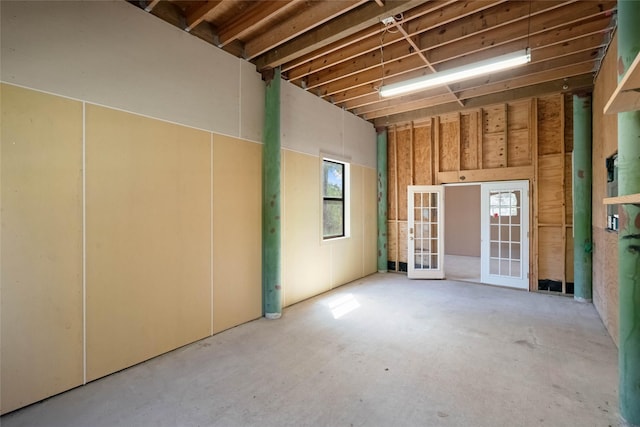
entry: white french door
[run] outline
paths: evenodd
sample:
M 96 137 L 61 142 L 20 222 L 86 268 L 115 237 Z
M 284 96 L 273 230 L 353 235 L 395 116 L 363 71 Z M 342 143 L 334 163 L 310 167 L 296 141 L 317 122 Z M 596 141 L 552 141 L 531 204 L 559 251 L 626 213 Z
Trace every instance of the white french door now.
M 408 277 L 415 279 L 444 279 L 444 186 L 408 186 Z
M 529 218 L 529 200 L 528 193 L 529 185 L 528 181 L 510 181 L 504 182 L 481 183 L 481 281 L 488 284 L 525 289 L 529 289 L 529 244 L 528 240 Z

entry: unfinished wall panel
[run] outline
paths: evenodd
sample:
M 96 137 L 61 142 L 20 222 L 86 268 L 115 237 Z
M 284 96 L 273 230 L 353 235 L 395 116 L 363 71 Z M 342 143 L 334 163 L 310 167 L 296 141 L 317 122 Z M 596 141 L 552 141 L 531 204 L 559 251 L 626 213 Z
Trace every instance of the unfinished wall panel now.
M 478 112 L 476 111 L 460 114 L 460 170 L 473 170 L 479 168 L 478 155 L 479 150 L 478 125 Z
M 411 150 L 412 137 L 410 129 L 406 128 L 398 131 L 397 136 L 397 152 L 398 160 L 397 164 L 398 178 L 398 214 L 397 219 L 406 221 L 407 217 L 407 186 L 412 184 L 412 175 L 411 177 L 412 166 L 411 162 L 412 156 L 412 148 Z
M 571 229 L 571 167 L 572 131 L 568 132 L 570 123 L 568 116 L 571 106 L 564 105 L 572 99 L 559 93 L 538 99 L 531 98 L 438 116 L 389 128 L 391 142 L 394 136 L 402 140 L 397 147 L 409 140 L 414 154 L 410 165 L 400 158 L 406 150 L 398 149 L 398 162 L 389 166 L 390 182 L 396 175 L 398 188 L 397 203 L 390 197 L 388 210 L 393 214 L 396 204 L 400 210 L 397 218 L 403 222 L 406 218 L 406 189 L 402 188 L 413 178 L 413 184 L 429 183 L 425 165 L 432 168 L 435 183 L 474 182 L 525 179 L 530 179 L 533 199 L 538 205 L 532 203 L 531 240 L 531 289 L 535 289 L 538 279 L 558 281 L 561 286 L 559 292 L 567 292 L 567 286 L 573 279 L 569 245 Z M 406 262 L 406 232 L 404 223 L 396 223 L 390 215 L 389 220 L 390 252 L 388 260 Z M 424 127 L 425 123 L 434 124 L 430 134 Z M 430 136 L 430 144 L 420 145 Z M 395 188 L 390 184 L 389 188 L 391 195 Z M 567 254 L 558 258 L 557 253 Z M 393 148 L 388 153 L 393 157 Z M 537 240 L 539 232 L 543 237 Z
M 482 111 L 482 167 L 485 169 L 502 168 L 507 166 L 507 124 L 506 109 L 504 103 L 496 106 L 484 108 Z
M 408 234 L 407 221 L 400 221 L 398 225 L 398 238 L 399 242 L 398 253 L 398 259 L 400 264 L 401 264 L 399 269 L 402 271 L 406 271 L 407 255 L 408 250 L 407 243 Z M 402 264 L 406 264 L 403 267 Z
M 539 248 L 543 249 L 539 258 L 538 275 L 541 280 L 550 280 L 562 283 L 564 275 L 564 261 L 565 247 L 562 236 L 562 230 L 560 226 L 546 226 L 538 228 L 539 236 Z
M 282 305 L 287 306 L 331 289 L 331 279 L 328 268 L 331 264 L 331 248 L 327 245 L 322 245 L 320 202 L 318 193 L 309 189 L 320 189 L 320 175 L 319 171 L 321 158 L 289 150 L 283 150 L 283 214 L 285 219 L 282 230 L 283 238 L 282 275 L 284 300 Z M 318 227 L 308 227 L 309 223 L 318 224 Z
M 617 343 L 619 338 L 618 327 L 618 315 L 619 309 L 618 298 L 618 233 L 607 230 L 607 219 L 606 206 L 601 202 L 607 195 L 607 182 L 606 159 L 617 152 L 618 138 L 618 118 L 616 114 L 604 115 L 600 114 L 617 86 L 617 34 L 610 44 L 609 49 L 602 63 L 601 70 L 596 79 L 593 97 L 593 129 L 592 202 L 593 246 L 593 298 L 594 304 L 613 340 Z
M 508 143 L 507 154 L 507 166 L 512 167 L 532 165 L 531 154 L 531 140 L 529 132 L 530 102 L 526 101 L 508 104 L 507 109 L 508 126 L 507 139 Z
M 82 271 L 82 103 L 17 87 L 1 84 L 1 182 L 2 208 L 1 271 L 2 295 L 0 311 L 1 317 L 1 412 L 5 413 L 82 384 L 83 378 Z
M 413 152 L 414 170 L 414 185 L 428 185 L 432 184 L 433 171 L 431 161 L 432 140 L 431 133 L 432 127 L 429 125 L 425 125 L 414 128 L 414 148 Z
M 262 313 L 261 265 L 262 261 L 261 242 L 262 195 L 261 191 L 262 175 L 261 177 L 262 145 L 225 136 L 214 135 L 213 146 L 213 329 L 215 333 L 260 317 Z M 248 264 L 257 268 L 245 268 Z M 236 224 L 232 228 L 228 224 Z
M 572 154 L 566 154 L 565 157 L 564 180 L 565 186 L 564 193 L 565 215 L 565 224 L 569 225 L 573 224 L 573 204 L 572 183 L 573 179 L 572 164 Z
M 565 193 L 562 183 L 562 178 L 564 174 L 562 156 L 558 155 L 551 156 L 547 155 L 538 159 L 538 220 L 540 224 L 552 224 L 561 225 L 563 222 L 563 208 Z
M 538 126 L 538 155 L 542 156 L 550 154 L 558 154 L 562 152 L 563 134 L 562 118 L 563 116 L 561 104 L 563 99 L 562 95 L 553 95 L 548 97 L 538 98 L 537 104 Z
M 398 220 L 398 210 L 397 199 L 398 195 L 397 190 L 398 184 L 397 151 L 397 131 L 388 130 L 387 159 L 388 174 L 387 181 L 387 211 L 388 219 L 393 220 Z
M 439 142 L 440 146 L 438 151 L 439 157 L 439 172 L 456 171 L 460 169 L 460 116 L 458 113 L 440 116 L 439 125 Z
M 86 248 L 87 380 L 93 380 L 207 336 L 211 333 L 211 137 L 209 133 L 94 105 L 86 105 Z

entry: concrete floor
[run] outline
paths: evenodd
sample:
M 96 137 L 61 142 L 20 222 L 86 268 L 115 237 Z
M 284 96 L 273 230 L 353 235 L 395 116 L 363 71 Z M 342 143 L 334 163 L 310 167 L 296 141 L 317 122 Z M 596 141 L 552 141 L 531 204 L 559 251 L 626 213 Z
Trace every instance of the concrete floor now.
M 98 427 L 131 426 L 463 426 L 467 427 L 530 426 L 618 426 L 617 351 L 592 305 L 578 303 L 568 298 L 452 281 L 411 281 L 401 274 L 377 274 L 286 309 L 280 321 L 256 320 L 0 418 L 1 427 L 30 426 Z
M 481 283 L 481 257 L 476 257 L 464 256 L 445 254 L 445 259 L 444 263 L 445 267 L 445 277 L 450 280 L 459 281 L 465 281 L 477 283 Z

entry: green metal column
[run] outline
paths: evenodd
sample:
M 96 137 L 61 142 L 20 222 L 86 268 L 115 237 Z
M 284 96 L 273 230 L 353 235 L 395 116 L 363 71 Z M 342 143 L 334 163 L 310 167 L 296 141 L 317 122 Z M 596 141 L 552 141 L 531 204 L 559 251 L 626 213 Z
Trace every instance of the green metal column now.
M 274 76 L 266 82 L 264 135 L 263 154 L 263 166 L 262 177 L 263 181 L 262 256 L 263 313 L 266 318 L 273 319 L 279 318 L 282 312 L 281 289 L 281 191 L 280 114 L 280 100 L 281 72 L 279 67 L 274 70 Z
M 591 94 L 584 95 L 573 95 L 573 166 L 572 170 L 573 196 L 574 264 L 574 299 L 584 302 L 592 302 L 592 161 L 592 113 Z
M 628 426 L 640 426 L 640 205 L 624 204 L 619 206 L 619 243 L 618 247 L 619 261 L 619 396 L 620 414 Z M 618 195 L 640 193 L 640 111 L 618 113 Z M 618 0 L 618 59 L 620 80 L 640 50 L 640 1 L 626 0 Z
M 378 205 L 378 236 L 377 240 L 378 256 L 378 272 L 387 272 L 388 260 L 388 254 L 387 219 L 387 132 L 386 128 L 376 128 L 377 136 L 377 172 L 378 176 L 377 183 Z

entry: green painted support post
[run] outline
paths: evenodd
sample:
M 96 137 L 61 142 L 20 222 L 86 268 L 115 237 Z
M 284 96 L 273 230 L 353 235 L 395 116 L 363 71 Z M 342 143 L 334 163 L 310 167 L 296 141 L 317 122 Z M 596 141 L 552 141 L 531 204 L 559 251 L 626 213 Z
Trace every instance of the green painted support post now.
M 591 94 L 584 95 L 573 95 L 573 166 L 572 170 L 573 194 L 573 221 L 574 243 L 574 299 L 583 302 L 592 302 L 592 296 L 592 158 L 592 111 Z
M 377 182 L 378 224 L 377 228 L 378 232 L 377 240 L 378 256 L 378 272 L 382 273 L 387 271 L 388 267 L 388 248 L 387 225 L 387 132 L 386 128 L 376 129 L 377 137 L 377 171 L 378 177 Z
M 619 403 L 621 417 L 628 426 L 640 426 L 640 206 L 631 204 L 621 204 L 619 208 L 619 243 L 618 247 L 619 261 Z M 618 113 L 618 195 L 640 193 L 640 111 Z M 626 0 L 618 0 L 618 59 L 620 80 L 640 50 L 640 1 Z
M 282 310 L 281 289 L 281 190 L 280 107 L 281 72 L 279 67 L 274 70 L 272 78 L 266 82 L 263 156 L 263 165 L 262 178 L 263 182 L 262 231 L 262 271 L 263 293 L 263 315 L 270 320 L 280 318 Z

